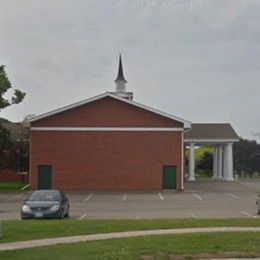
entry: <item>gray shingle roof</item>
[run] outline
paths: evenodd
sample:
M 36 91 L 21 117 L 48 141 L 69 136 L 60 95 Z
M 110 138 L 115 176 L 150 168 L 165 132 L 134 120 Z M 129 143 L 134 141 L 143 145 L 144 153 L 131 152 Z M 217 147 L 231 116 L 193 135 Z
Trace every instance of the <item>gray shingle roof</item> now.
M 204 139 L 209 140 L 209 139 L 216 140 L 220 140 L 218 139 L 224 140 L 228 140 L 239 139 L 239 137 L 231 125 L 232 124 L 226 123 L 194 123 L 196 124 L 192 124 L 192 129 L 186 133 L 185 132 L 184 139 L 187 140 L 202 140 Z

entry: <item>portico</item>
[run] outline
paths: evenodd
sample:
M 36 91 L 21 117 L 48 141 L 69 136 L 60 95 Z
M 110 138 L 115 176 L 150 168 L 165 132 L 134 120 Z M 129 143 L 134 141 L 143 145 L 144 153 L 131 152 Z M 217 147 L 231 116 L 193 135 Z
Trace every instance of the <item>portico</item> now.
M 195 147 L 200 146 L 210 146 L 214 147 L 213 158 L 213 179 L 216 179 L 226 181 L 234 181 L 233 168 L 233 143 L 239 141 L 239 138 L 234 130 L 230 124 L 192 124 L 191 130 L 185 133 L 184 140 L 185 146 L 187 146 L 189 150 L 189 170 L 188 181 L 195 181 Z

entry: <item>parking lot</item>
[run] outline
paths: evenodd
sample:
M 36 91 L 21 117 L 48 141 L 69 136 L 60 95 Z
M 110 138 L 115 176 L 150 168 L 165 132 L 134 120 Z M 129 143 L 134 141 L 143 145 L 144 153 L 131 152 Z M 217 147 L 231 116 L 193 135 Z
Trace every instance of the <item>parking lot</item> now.
M 260 193 L 260 179 L 252 180 L 247 179 L 236 183 L 206 180 L 200 181 L 193 183 L 185 183 L 185 192 L 172 192 L 168 191 L 156 192 L 118 192 L 114 193 L 108 192 L 104 193 L 98 192 L 82 192 L 78 193 L 72 192 L 67 193 L 71 205 L 70 218 L 79 220 L 88 219 L 117 219 L 122 218 L 133 219 L 156 218 L 253 218 L 260 218 L 256 213 L 256 201 L 258 193 Z M 20 209 L 26 193 L 2 193 L 0 195 L 0 220 L 9 219 L 20 219 Z

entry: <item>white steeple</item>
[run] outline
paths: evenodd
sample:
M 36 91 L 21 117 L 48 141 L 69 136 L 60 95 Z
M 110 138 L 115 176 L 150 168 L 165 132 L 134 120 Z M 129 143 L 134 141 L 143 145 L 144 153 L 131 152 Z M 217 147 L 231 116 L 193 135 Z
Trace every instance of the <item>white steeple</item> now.
M 133 93 L 131 92 L 127 92 L 126 89 L 126 85 L 127 81 L 125 80 L 123 72 L 123 68 L 121 54 L 119 56 L 119 62 L 118 73 L 117 77 L 115 81 L 116 87 L 116 92 L 115 90 L 116 95 L 117 95 L 124 98 L 131 100 L 133 99 Z

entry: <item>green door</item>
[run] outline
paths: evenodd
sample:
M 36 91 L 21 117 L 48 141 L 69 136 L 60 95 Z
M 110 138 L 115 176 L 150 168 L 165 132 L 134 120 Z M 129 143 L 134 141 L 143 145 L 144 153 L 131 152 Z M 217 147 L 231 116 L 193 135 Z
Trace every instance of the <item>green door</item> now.
M 52 179 L 52 169 L 51 165 L 39 165 L 38 168 L 38 189 L 51 189 Z
M 176 166 L 163 166 L 163 185 L 163 189 L 176 189 Z

